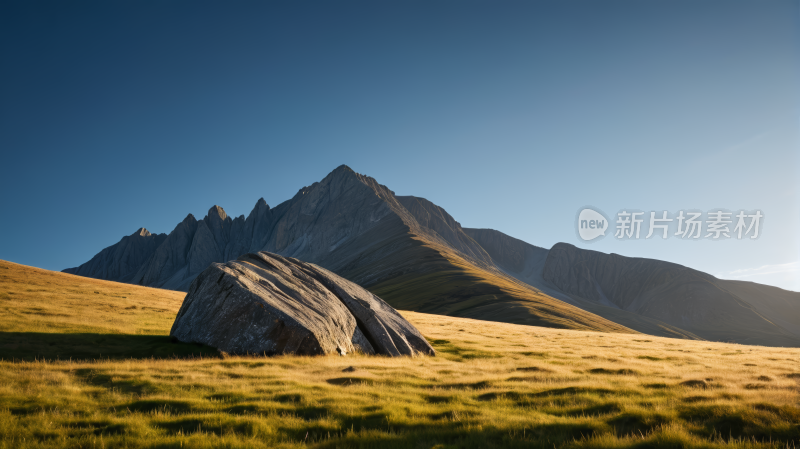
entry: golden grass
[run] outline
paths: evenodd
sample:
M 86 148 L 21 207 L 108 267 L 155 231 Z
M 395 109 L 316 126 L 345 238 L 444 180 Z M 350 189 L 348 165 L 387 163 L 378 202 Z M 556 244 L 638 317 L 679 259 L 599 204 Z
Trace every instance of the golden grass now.
M 138 357 L 204 354 L 214 353 L 208 348 L 173 344 L 167 336 L 185 295 L 181 292 L 136 286 L 93 279 L 0 261 L 0 359 L 68 358 Z
M 62 360 L 0 362 L 0 447 L 321 447 L 439 448 L 472 447 L 796 447 L 800 442 L 800 349 L 772 348 L 662 338 L 643 335 L 552 329 L 402 312 L 437 348 L 438 357 L 392 358 L 358 355 L 319 357 L 144 358 L 138 351 L 124 359 L 68 361 L 69 347 L 58 348 Z M 25 301 L 14 298 L 21 307 L 36 308 L 35 294 L 42 294 L 42 302 L 58 302 L 58 289 L 69 289 L 78 300 L 69 307 L 71 314 L 93 314 L 95 321 L 129 323 L 127 329 L 141 329 L 149 315 L 116 317 L 125 308 L 100 306 L 109 300 L 93 293 L 104 283 L 109 295 L 132 286 L 72 277 L 33 288 Z M 27 320 L 41 320 L 37 314 L 8 315 L 7 299 L 0 299 L 0 323 L 16 321 L 16 333 L 35 328 Z M 9 283 L 2 277 L 0 296 L 5 298 L 8 284 L 24 290 L 21 282 Z M 69 280 L 93 286 L 83 295 Z M 172 321 L 164 319 L 160 332 L 166 336 Z M 11 278 L 19 266 L 7 265 Z M 171 302 L 170 291 L 160 301 Z M 62 327 L 54 335 L 69 335 Z M 174 347 L 195 347 L 165 342 Z
M 104 281 L 30 267 L 0 260 L 0 328 L 5 332 L 62 332 L 66 333 L 97 332 L 116 334 L 144 334 L 163 335 L 165 328 L 169 330 L 186 293 Z

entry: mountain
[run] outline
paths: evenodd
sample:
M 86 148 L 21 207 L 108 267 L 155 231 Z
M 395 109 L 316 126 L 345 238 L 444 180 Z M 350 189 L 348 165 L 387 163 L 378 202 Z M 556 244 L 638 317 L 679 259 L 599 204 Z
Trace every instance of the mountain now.
M 213 206 L 201 221 L 189 214 L 139 266 L 131 268 L 136 274 L 123 278 L 114 278 L 93 260 L 65 272 L 141 285 L 185 291 L 193 279 L 212 262 L 227 262 L 249 252 L 266 251 L 316 264 L 373 291 L 395 307 L 454 316 L 563 328 L 619 332 L 634 332 L 623 326 L 543 294 L 499 270 L 484 249 L 466 234 L 455 220 L 442 209 L 421 198 L 399 197 L 372 178 L 358 174 L 346 166 L 340 166 L 321 181 L 299 190 L 293 198 L 271 209 L 261 198 L 247 217 L 241 216 L 231 220 L 221 207 Z M 123 241 L 100 252 L 115 254 Z
M 200 222 L 189 214 L 168 236 L 136 235 L 125 237 L 82 266 L 64 271 L 75 274 L 154 287 L 185 291 L 193 279 L 212 262 L 227 262 L 249 252 L 266 251 L 316 264 L 372 291 L 398 309 L 519 324 L 612 332 L 638 332 L 659 336 L 779 346 L 800 346 L 800 294 L 753 283 L 719 280 L 710 275 L 668 262 L 603 254 L 560 243 L 549 250 L 534 246 L 494 230 L 465 228 L 440 207 L 421 197 L 399 196 L 370 177 L 356 173 L 347 166 L 340 166 L 319 182 L 300 189 L 294 197 L 271 209 L 261 198 L 247 217 L 229 218 L 223 209 L 215 205 Z

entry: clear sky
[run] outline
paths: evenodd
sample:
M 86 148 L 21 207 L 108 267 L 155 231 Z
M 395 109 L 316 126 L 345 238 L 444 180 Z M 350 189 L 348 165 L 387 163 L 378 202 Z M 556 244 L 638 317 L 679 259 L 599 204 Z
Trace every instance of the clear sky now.
M 676 262 L 725 278 L 741 278 L 800 291 L 800 2 L 796 1 L 412 1 L 299 1 L 249 2 L 155 1 L 43 2 L 26 0 L 0 2 L 0 198 L 5 212 L 0 223 L 0 259 L 56 270 L 76 266 L 139 227 L 166 234 L 189 212 L 200 218 L 216 203 L 232 215 L 247 214 L 261 196 L 273 207 L 342 164 L 373 177 L 399 194 L 422 196 L 447 209 L 463 226 L 493 228 L 541 247 L 564 241 L 591 249 Z M 685 209 L 761 210 L 765 217 L 759 239 L 691 242 L 677 239 L 618 241 L 611 236 L 592 244 L 580 242 L 575 231 L 576 212 L 589 204 L 612 216 L 622 209 L 679 211 Z

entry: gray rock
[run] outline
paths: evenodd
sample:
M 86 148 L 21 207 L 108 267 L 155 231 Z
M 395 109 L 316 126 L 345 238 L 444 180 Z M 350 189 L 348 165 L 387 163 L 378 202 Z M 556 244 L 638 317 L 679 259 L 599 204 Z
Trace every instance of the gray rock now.
M 231 354 L 294 354 L 303 355 L 336 354 L 345 355 L 354 351 L 370 354 L 376 353 L 390 356 L 426 354 L 436 354 L 418 330 L 381 299 L 353 283 L 315 265 L 265 252 L 245 254 L 236 261 L 212 264 L 193 281 L 169 334 L 182 342 L 202 343 Z

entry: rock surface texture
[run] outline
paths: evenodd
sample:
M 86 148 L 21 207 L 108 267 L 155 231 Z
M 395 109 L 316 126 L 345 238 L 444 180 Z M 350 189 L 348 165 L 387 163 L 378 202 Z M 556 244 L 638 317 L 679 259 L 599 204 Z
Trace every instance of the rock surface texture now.
M 267 252 L 247 254 L 234 261 L 212 264 L 194 279 L 169 335 L 183 342 L 202 343 L 231 354 L 296 354 L 300 355 L 347 354 L 354 351 L 392 356 L 435 355 L 435 351 L 418 331 L 393 308 L 373 294 L 355 284 L 321 267 Z

